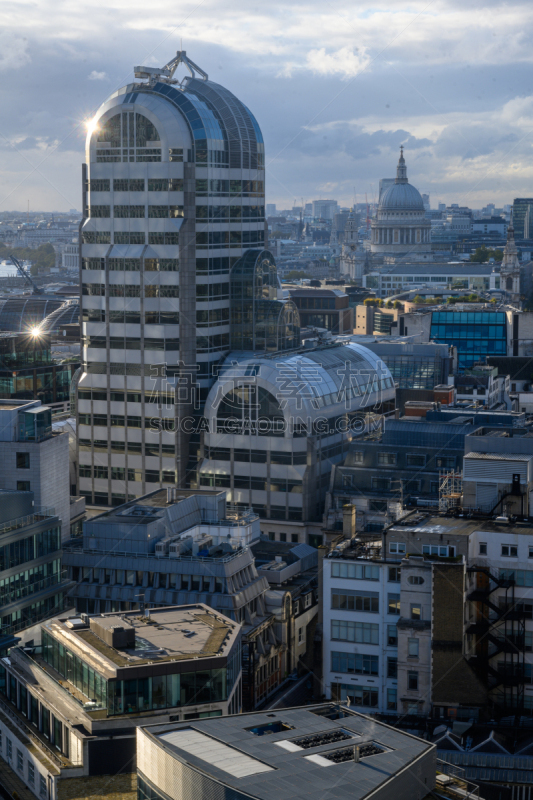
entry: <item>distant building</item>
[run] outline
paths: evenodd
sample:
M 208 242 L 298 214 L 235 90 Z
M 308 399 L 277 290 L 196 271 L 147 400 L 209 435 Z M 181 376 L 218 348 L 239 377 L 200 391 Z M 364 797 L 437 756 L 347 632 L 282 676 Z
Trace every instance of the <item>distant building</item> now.
M 500 289 L 500 273 L 495 263 L 479 264 L 470 262 L 460 263 L 426 264 L 412 263 L 386 265 L 380 270 L 374 270 L 363 276 L 363 286 L 376 292 L 379 297 L 385 297 L 396 294 L 402 291 L 426 287 L 433 290 L 437 293 L 445 289 L 462 289 L 472 291 L 486 291 Z
M 353 312 L 349 305 L 348 296 L 342 291 L 338 289 L 321 289 L 308 287 L 310 288 L 290 289 L 290 297 L 298 309 L 302 328 L 316 327 L 325 329 L 334 334 L 353 334 Z
M 71 270 L 75 270 L 79 269 L 79 244 L 77 243 L 66 244 L 62 251 L 62 265 L 63 269 Z
M 334 200 L 316 200 L 312 202 L 312 216 L 316 219 L 324 219 L 333 220 L 334 216 L 337 212 L 338 208 L 338 202 Z
M 268 203 L 266 205 L 266 216 L 268 217 L 277 215 L 276 214 L 276 204 Z
M 423 255 L 431 253 L 431 222 L 425 218 L 425 210 L 423 200 L 417 189 L 409 183 L 402 147 L 395 181 L 381 192 L 376 216 L 372 221 L 372 240 L 371 251 L 374 256 L 397 256 L 409 254 Z
M 472 233 L 496 233 L 502 236 L 506 236 L 508 224 L 504 218 L 500 217 L 489 217 L 472 220 Z
M 513 202 L 512 210 L 516 239 L 529 239 L 533 238 L 533 198 L 515 198 Z

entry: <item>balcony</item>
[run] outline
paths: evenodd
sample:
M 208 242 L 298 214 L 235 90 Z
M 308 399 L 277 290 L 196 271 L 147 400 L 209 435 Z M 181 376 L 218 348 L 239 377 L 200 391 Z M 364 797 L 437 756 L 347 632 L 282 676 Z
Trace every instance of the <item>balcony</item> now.
M 22 528 L 26 527 L 35 523 L 51 518 L 55 517 L 55 509 L 51 507 L 44 507 L 31 514 L 11 520 L 0 525 L 0 535 Z

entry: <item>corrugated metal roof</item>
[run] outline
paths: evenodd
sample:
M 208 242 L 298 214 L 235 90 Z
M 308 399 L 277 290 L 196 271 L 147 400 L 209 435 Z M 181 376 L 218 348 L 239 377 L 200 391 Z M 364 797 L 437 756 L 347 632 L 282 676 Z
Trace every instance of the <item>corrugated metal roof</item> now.
M 273 771 L 274 768 L 240 751 L 226 745 L 207 735 L 191 729 L 179 730 L 161 734 L 159 738 L 227 773 L 239 778 L 265 772 Z

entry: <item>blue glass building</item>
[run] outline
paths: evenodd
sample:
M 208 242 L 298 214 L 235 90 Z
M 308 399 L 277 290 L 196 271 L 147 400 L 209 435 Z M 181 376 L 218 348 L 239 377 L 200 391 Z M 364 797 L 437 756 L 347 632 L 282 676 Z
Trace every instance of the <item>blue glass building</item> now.
M 432 314 L 430 337 L 432 341 L 443 342 L 456 347 L 458 356 L 458 366 L 460 370 L 470 368 L 475 363 L 487 356 L 498 355 L 506 355 L 506 316 L 504 312 L 480 311 L 439 311 Z

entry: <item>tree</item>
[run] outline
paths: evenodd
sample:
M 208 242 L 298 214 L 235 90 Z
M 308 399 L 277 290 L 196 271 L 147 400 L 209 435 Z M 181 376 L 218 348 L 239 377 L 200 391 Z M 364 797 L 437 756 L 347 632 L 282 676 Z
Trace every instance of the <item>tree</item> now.
M 42 271 L 47 272 L 56 265 L 56 256 L 54 248 L 50 243 L 42 244 L 36 249 L 26 248 L 11 248 L 0 242 L 0 259 L 8 260 L 10 254 L 21 261 L 32 261 L 31 274 L 35 275 Z
M 499 249 L 488 249 L 485 245 L 481 245 L 483 246 L 477 248 L 474 253 L 470 255 L 470 261 L 476 263 L 484 263 L 488 262 L 490 258 L 494 258 L 495 261 L 501 262 L 503 258 L 503 251 Z
M 305 271 L 292 270 L 285 274 L 284 279 L 289 280 L 310 279 L 310 277 Z
M 422 304 L 425 302 L 423 297 L 420 295 L 416 295 L 414 298 L 413 302 L 416 304 Z

